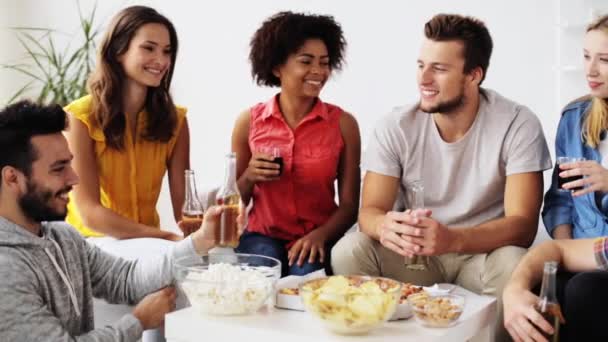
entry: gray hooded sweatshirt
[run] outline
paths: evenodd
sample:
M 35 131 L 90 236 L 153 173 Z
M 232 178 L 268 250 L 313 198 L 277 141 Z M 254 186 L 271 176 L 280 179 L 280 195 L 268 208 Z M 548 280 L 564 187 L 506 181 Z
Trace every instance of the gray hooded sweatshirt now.
M 128 261 L 115 257 L 86 242 L 73 227 L 63 222 L 51 222 L 42 224 L 42 237 L 37 236 L 0 216 L 0 341 L 135 341 L 141 337 L 142 327 L 139 321 L 130 313 L 111 325 L 94 329 L 93 297 L 103 298 L 112 303 L 136 303 L 146 295 L 172 283 L 173 278 L 172 267 L 174 259 L 184 256 L 196 256 L 191 237 L 179 242 L 167 254 L 146 260 Z

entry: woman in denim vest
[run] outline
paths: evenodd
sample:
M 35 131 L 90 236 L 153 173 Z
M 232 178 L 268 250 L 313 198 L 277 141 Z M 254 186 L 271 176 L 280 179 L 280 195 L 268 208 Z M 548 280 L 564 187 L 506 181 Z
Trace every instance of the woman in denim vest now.
M 588 26 L 584 41 L 584 60 L 586 79 L 590 89 L 590 95 L 574 101 L 563 110 L 556 137 L 556 157 L 568 157 L 583 158 L 586 160 L 557 165 L 554 170 L 552 184 L 545 196 L 545 203 L 542 215 L 547 232 L 555 239 L 588 238 L 608 235 L 608 141 L 606 133 L 608 125 L 608 15 L 605 15 Z M 558 176 L 563 179 L 559 182 Z

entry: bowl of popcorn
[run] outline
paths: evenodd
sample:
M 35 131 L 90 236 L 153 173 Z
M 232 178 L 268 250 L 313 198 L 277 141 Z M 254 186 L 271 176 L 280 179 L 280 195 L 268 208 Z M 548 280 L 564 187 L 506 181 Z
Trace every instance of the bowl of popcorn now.
M 386 278 L 362 276 L 332 276 L 311 280 L 300 284 L 299 293 L 306 310 L 314 315 L 332 332 L 345 335 L 355 335 L 364 334 L 375 328 L 380 326 L 392 316 L 399 302 L 402 283 Z
M 281 270 L 281 263 L 276 259 L 259 255 L 238 254 L 211 254 L 207 256 L 195 257 L 185 257 L 177 259 L 174 266 L 176 283 L 182 289 L 194 309 L 203 315 L 246 315 L 258 311 L 274 291 L 276 281 L 280 278 Z
M 463 311 L 465 302 L 464 297 L 457 295 L 449 294 L 431 295 L 426 292 L 410 295 L 407 299 L 412 307 L 416 321 L 422 325 L 428 327 L 447 328 L 456 325 Z

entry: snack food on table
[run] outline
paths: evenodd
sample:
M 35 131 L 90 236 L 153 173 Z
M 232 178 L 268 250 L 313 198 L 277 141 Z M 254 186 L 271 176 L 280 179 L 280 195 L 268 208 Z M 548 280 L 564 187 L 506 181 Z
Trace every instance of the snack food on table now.
M 279 293 L 285 295 L 291 295 L 298 296 L 299 294 L 299 289 L 297 288 L 281 288 L 280 290 L 279 288 Z
M 344 334 L 359 334 L 367 332 L 390 318 L 395 310 L 400 296 L 401 283 L 390 279 L 384 278 L 360 276 L 334 276 L 312 280 L 300 285 L 300 293 L 305 307 L 316 316 L 320 318 L 332 331 Z
M 423 288 L 420 286 L 416 286 L 410 283 L 403 283 L 401 290 L 401 295 L 399 303 L 403 304 L 407 303 L 407 298 L 411 295 L 422 292 Z
M 454 325 L 463 312 L 464 304 L 464 298 L 456 295 L 430 295 L 425 292 L 420 292 L 420 293 L 409 296 L 407 301 L 411 304 L 417 321 L 426 326 L 433 327 L 448 327 Z
M 239 254 L 231 254 L 223 255 L 215 254 L 201 257 L 189 257 L 178 259 L 175 263 L 177 283 L 186 295 L 191 305 L 200 313 L 214 315 L 238 315 L 256 312 L 266 301 L 273 292 L 275 283 L 280 276 L 280 262 L 275 259 L 257 255 Z

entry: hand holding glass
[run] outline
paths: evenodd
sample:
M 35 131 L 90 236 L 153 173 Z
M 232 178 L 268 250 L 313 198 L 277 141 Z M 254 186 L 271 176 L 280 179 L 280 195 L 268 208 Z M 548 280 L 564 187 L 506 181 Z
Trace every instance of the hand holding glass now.
M 581 190 L 583 189 L 583 187 L 579 187 L 568 189 L 564 189 L 563 186 L 564 184 L 578 180 L 583 178 L 583 176 L 579 175 L 568 177 L 559 177 L 559 173 L 564 171 L 559 169 L 559 165 L 564 164 L 572 163 L 587 160 L 583 157 L 557 157 L 556 163 L 558 167 L 557 183 L 557 187 L 558 191 L 562 191 L 567 192 Z
M 273 163 L 275 163 L 279 165 L 279 177 L 282 173 L 283 169 L 283 158 L 281 155 L 280 149 L 276 147 L 272 147 L 270 150 L 273 158 Z

